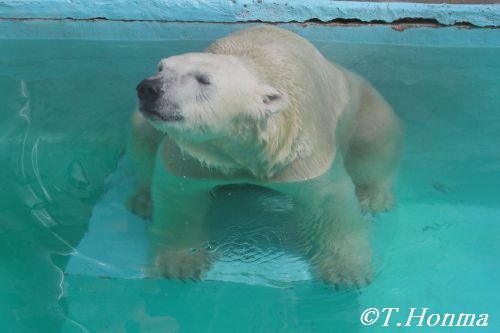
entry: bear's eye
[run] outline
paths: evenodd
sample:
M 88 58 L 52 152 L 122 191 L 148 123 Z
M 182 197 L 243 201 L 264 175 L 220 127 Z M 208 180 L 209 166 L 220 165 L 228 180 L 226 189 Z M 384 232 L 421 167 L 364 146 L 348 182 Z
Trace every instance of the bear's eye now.
M 210 85 L 211 82 L 210 81 L 208 76 L 204 74 L 195 74 L 195 78 L 197 82 L 203 85 Z
M 164 66 L 160 65 L 158 67 L 158 72 L 159 72 L 163 71 L 163 67 Z

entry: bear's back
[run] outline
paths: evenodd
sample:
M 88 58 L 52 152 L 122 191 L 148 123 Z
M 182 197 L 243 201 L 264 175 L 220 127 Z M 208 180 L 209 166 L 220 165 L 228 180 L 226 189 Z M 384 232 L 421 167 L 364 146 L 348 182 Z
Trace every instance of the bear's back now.
M 328 62 L 322 55 L 310 42 L 296 34 L 286 30 L 272 26 L 259 26 L 239 31 L 233 33 L 223 38 L 218 40 L 208 47 L 206 51 L 212 53 L 238 56 L 242 58 L 248 58 L 254 60 L 258 65 L 267 66 L 275 66 L 280 70 L 298 68 L 309 65 L 314 66 L 312 70 L 325 66 Z M 280 71 L 272 71 L 274 74 Z
M 330 97 L 334 86 L 338 86 L 338 82 L 332 82 L 343 75 L 338 73 L 338 71 L 309 41 L 290 31 L 272 26 L 258 26 L 238 31 L 216 41 L 207 48 L 205 52 L 236 56 L 251 66 L 261 80 L 281 91 L 286 92 L 294 111 L 310 109 L 315 104 L 319 102 L 326 102 L 325 97 Z M 328 105 L 318 105 L 318 107 L 328 109 Z

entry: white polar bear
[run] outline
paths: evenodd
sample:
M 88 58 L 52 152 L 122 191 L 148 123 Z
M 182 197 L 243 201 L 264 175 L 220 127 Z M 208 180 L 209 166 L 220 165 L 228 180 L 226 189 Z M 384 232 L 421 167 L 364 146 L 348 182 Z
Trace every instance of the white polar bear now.
M 153 205 L 151 233 L 156 239 L 155 244 L 167 244 L 157 248 L 154 255 L 155 270 L 164 276 L 183 279 L 199 277 L 210 265 L 211 257 L 200 245 L 206 238 L 206 227 L 201 223 L 212 188 L 225 184 L 248 183 L 267 187 L 290 195 L 298 207 L 306 211 L 311 220 L 303 225 L 312 234 L 310 248 L 311 268 L 319 280 L 350 286 L 358 286 L 366 283 L 371 271 L 371 254 L 368 238 L 368 223 L 362 216 L 360 206 L 373 211 L 385 210 L 392 205 L 391 185 L 400 154 L 402 126 L 390 107 L 373 87 L 362 78 L 326 60 L 314 46 L 294 33 L 271 26 L 261 26 L 240 31 L 216 41 L 204 53 L 189 53 L 160 60 L 157 74 L 144 80 L 138 85 L 139 111 L 134 113 L 132 133 L 127 152 L 138 167 L 141 181 L 136 194 L 130 199 L 130 209 L 142 215 L 148 215 Z

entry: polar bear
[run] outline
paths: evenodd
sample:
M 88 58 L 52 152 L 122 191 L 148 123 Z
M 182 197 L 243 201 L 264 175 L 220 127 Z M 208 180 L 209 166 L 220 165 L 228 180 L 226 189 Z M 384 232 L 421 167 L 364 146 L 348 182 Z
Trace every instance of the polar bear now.
M 152 212 L 151 234 L 157 247 L 154 252 L 153 269 L 166 277 L 185 279 L 197 279 L 208 269 L 213 258 L 200 244 L 206 240 L 206 228 L 203 224 L 203 217 L 212 189 L 227 184 L 252 184 L 265 187 L 290 195 L 296 204 L 310 217 L 303 227 L 311 233 L 309 250 L 312 271 L 319 280 L 345 286 L 362 286 L 368 282 L 371 271 L 371 252 L 369 244 L 369 224 L 363 216 L 362 209 L 377 211 L 388 209 L 393 203 L 391 188 L 400 155 L 403 127 L 389 105 L 369 83 L 359 76 L 329 61 L 307 40 L 289 31 L 272 26 L 259 26 L 236 32 L 216 41 L 203 52 L 182 54 L 161 60 L 156 74 L 143 80 L 137 87 L 139 109 L 133 115 L 128 154 L 137 167 L 141 181 L 129 204 L 131 210 L 146 217 Z

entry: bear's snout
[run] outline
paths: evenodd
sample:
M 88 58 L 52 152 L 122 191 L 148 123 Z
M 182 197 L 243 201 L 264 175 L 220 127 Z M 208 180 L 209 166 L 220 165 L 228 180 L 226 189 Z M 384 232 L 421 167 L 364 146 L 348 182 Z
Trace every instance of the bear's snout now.
M 148 78 L 143 80 L 138 84 L 136 88 L 138 97 L 141 101 L 150 102 L 154 102 L 158 100 L 162 96 L 164 91 L 162 89 L 163 84 L 160 79 L 156 78 L 152 79 Z

